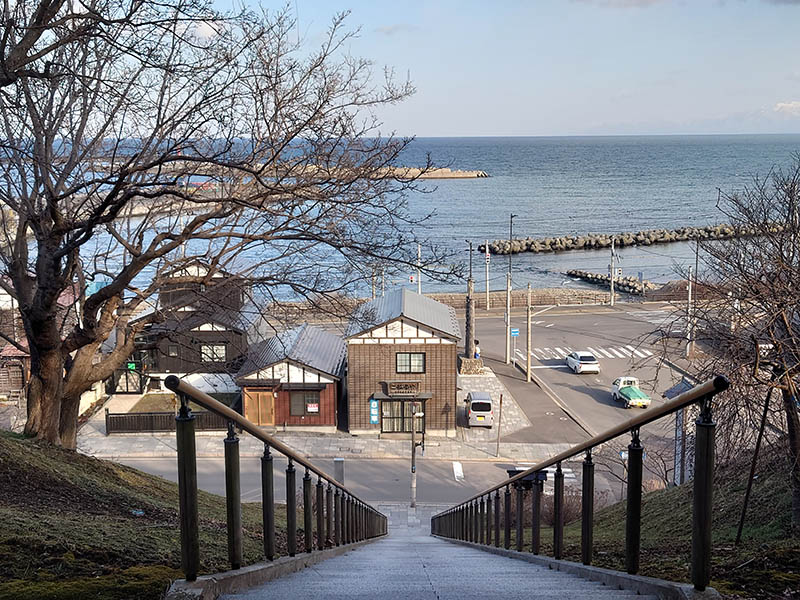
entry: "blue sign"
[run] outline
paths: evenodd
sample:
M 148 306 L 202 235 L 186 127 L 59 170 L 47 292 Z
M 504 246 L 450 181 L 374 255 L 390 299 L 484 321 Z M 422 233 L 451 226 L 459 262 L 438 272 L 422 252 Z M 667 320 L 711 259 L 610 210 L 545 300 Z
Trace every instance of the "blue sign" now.
M 374 399 L 370 399 L 370 424 L 379 424 L 379 415 L 378 400 Z
M 518 337 L 519 335 L 519 329 L 517 328 L 512 328 L 510 331 L 510 335 L 513 337 Z

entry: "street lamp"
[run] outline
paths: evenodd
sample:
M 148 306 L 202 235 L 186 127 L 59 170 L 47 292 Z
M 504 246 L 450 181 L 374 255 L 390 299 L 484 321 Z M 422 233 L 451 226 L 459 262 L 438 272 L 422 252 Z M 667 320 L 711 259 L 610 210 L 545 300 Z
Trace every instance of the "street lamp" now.
M 411 455 L 411 498 L 410 507 L 415 508 L 416 506 L 417 485 L 416 462 L 416 449 L 418 446 L 422 446 L 424 452 L 424 431 L 423 434 L 423 442 L 416 442 L 416 421 L 417 417 L 424 417 L 424 412 L 417 412 L 418 408 L 417 402 L 412 402 L 411 437 L 412 444 Z
M 508 271 L 510 275 L 512 271 L 512 259 L 511 244 L 513 241 L 513 219 L 518 216 L 512 213 L 510 216 L 509 240 L 509 264 Z

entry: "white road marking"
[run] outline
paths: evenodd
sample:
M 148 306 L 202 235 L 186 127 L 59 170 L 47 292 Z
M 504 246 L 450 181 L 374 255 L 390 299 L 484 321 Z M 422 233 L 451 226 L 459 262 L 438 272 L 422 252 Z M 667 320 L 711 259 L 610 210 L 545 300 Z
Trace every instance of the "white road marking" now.
M 614 358 L 614 355 L 613 355 L 609 352 L 603 348 L 598 349 L 607 357 L 610 358 Z
M 642 352 L 646 354 L 646 356 L 653 356 L 653 353 L 646 349 L 642 349 Z
M 630 351 L 623 347 L 621 347 L 617 350 L 622 353 L 627 357 L 631 357 L 632 355 L 632 353 Z
M 558 347 L 555 348 L 555 349 L 560 356 L 560 357 L 564 358 L 565 357 L 570 353 Z
M 544 327 L 548 328 L 553 326 L 555 324 L 551 323 L 547 325 Z
M 613 348 L 609 348 L 609 350 L 615 354 L 618 358 L 625 358 L 625 356 L 623 355 L 615 349 Z
M 454 477 L 456 481 L 460 481 L 464 479 L 463 467 L 461 463 L 457 461 L 452 462 L 453 467 Z

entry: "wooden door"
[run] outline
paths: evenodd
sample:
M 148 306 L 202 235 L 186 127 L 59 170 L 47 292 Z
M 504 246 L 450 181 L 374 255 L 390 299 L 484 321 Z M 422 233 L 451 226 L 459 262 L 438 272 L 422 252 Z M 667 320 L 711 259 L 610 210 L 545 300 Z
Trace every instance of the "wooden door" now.
M 273 391 L 256 389 L 249 389 L 245 391 L 245 418 L 258 425 L 274 425 L 274 396 Z

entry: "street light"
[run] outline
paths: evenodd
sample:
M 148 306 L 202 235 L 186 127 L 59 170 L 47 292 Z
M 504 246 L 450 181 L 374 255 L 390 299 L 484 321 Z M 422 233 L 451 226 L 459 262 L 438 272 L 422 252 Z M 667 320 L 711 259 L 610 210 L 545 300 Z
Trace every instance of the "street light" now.
M 418 408 L 417 402 L 412 402 L 411 437 L 412 444 L 411 455 L 411 498 L 410 507 L 415 508 L 416 506 L 417 485 L 416 464 L 416 448 L 421 445 L 424 453 L 424 430 L 423 433 L 423 442 L 416 442 L 416 421 L 417 417 L 424 417 L 424 412 L 417 412 Z
M 513 219 L 518 216 L 512 213 L 510 216 L 509 240 L 509 264 L 508 271 L 510 275 L 512 271 L 512 259 L 511 244 L 513 240 Z

